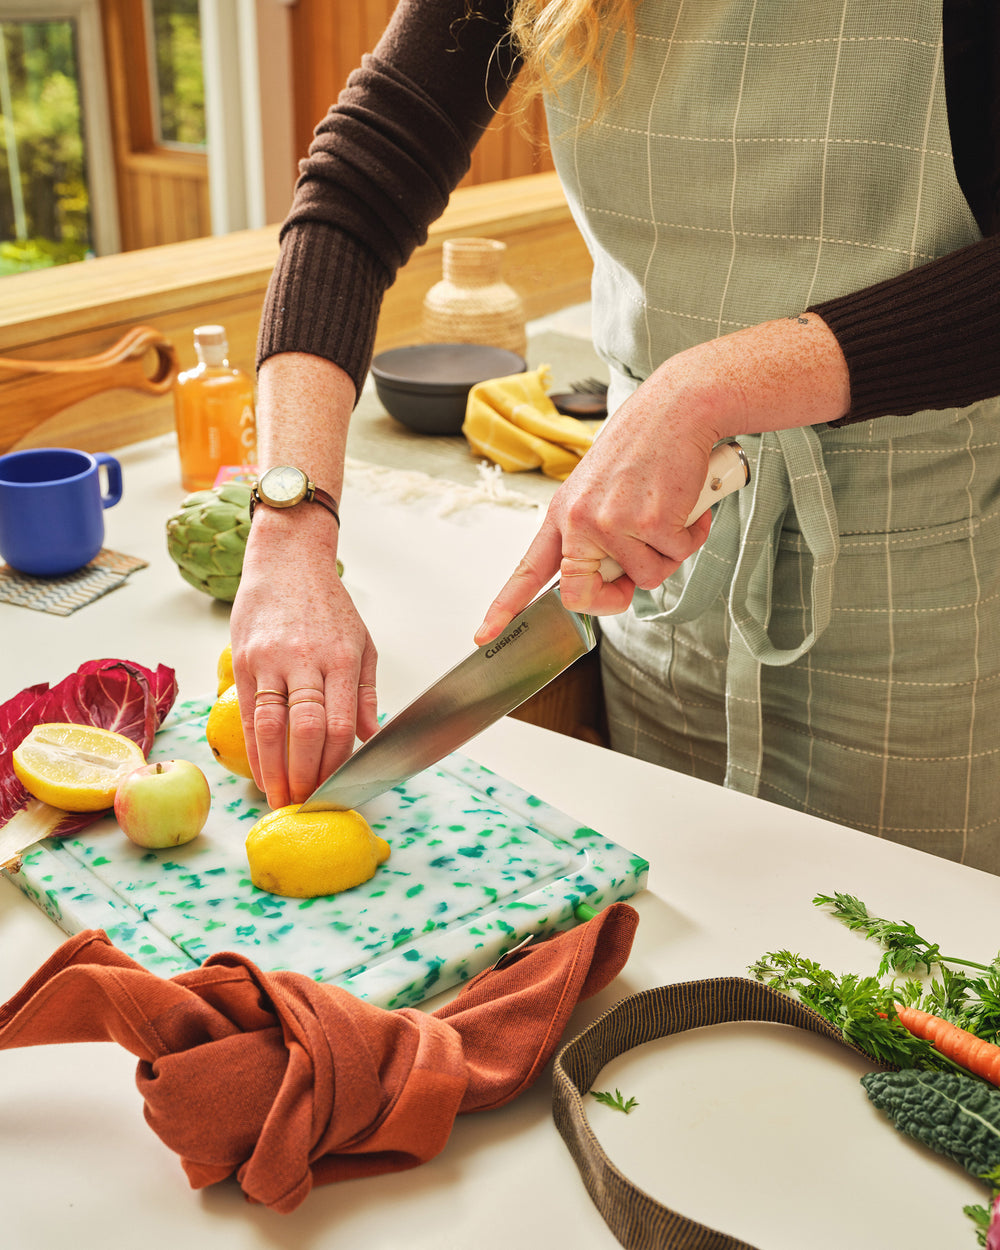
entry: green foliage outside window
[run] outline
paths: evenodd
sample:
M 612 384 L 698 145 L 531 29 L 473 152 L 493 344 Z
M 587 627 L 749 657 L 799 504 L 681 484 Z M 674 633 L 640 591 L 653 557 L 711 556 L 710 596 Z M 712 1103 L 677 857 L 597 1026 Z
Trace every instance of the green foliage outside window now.
M 74 23 L 67 21 L 35 22 L 0 22 L 0 275 L 85 258 L 91 247 L 90 205 L 87 189 Z
M 156 75 L 159 101 L 159 129 L 161 142 L 204 147 L 206 140 L 204 105 L 204 92 L 198 0 L 153 0 L 151 5 Z

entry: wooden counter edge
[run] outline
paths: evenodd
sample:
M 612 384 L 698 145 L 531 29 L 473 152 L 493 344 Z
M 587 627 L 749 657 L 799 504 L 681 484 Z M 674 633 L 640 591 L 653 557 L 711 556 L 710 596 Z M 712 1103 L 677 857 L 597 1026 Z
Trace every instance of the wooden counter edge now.
M 156 323 L 157 316 L 181 309 L 189 311 L 192 328 L 221 302 L 246 295 L 261 300 L 278 253 L 278 225 L 130 252 L 4 278 L 0 311 L 0 354 L 56 359 L 58 347 L 103 329 L 111 338 L 119 328 L 142 322 Z M 508 242 L 508 281 L 539 271 L 524 293 L 530 317 L 554 311 L 561 291 L 571 284 L 583 300 L 589 298 L 590 263 L 555 173 L 545 173 L 457 189 L 441 218 L 431 226 L 427 243 L 415 253 L 388 294 L 380 332 L 393 337 L 397 331 L 392 324 L 394 293 L 431 272 L 439 276 L 440 254 L 445 238 L 480 235 Z M 563 275 L 550 282 L 553 260 L 562 263 Z M 414 328 L 406 326 L 411 342 Z
M 232 362 L 252 373 L 260 313 L 269 277 L 278 254 L 278 225 L 131 252 L 3 279 L 0 285 L 0 356 L 37 360 L 70 360 L 103 352 L 137 324 L 153 327 L 174 343 L 181 370 L 194 365 L 193 328 L 202 323 L 221 323 L 227 328 Z M 424 295 L 441 276 L 441 251 L 447 238 L 480 236 L 500 239 L 507 244 L 503 277 L 521 293 L 529 320 L 589 299 L 592 265 L 555 174 L 549 172 L 458 189 L 441 218 L 431 227 L 427 243 L 416 251 L 385 296 L 378 327 L 376 351 L 420 341 L 420 313 Z M 96 396 L 26 432 L 23 416 L 4 422 L 4 385 L 0 383 L 0 453 L 15 447 L 58 443 L 103 451 L 169 431 L 174 414 L 170 396 L 151 398 L 119 390 Z

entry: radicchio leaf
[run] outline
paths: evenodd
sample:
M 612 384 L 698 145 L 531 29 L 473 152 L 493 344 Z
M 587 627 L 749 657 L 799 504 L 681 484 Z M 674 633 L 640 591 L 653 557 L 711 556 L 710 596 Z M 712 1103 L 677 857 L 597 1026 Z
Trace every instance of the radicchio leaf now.
M 0 706 L 0 829 L 28 804 L 29 796 L 13 773 L 12 753 L 35 725 L 50 722 L 68 722 L 91 725 L 122 734 L 138 744 L 147 756 L 156 733 L 176 699 L 177 685 L 174 670 L 161 664 L 155 672 L 133 661 L 109 659 L 86 662 L 52 688 L 45 683 L 29 687 Z M 67 813 L 50 832 L 62 837 L 75 832 L 103 817 L 104 812 L 92 813 Z
M 4 823 L 25 801 L 25 793 L 14 772 L 10 756 L 37 721 L 31 716 L 34 706 L 40 696 L 49 689 L 47 684 L 39 684 L 26 689 L 0 706 L 0 823 Z
M 1000 1193 L 993 1200 L 990 1209 L 990 1220 L 985 1242 L 986 1250 L 1000 1250 Z

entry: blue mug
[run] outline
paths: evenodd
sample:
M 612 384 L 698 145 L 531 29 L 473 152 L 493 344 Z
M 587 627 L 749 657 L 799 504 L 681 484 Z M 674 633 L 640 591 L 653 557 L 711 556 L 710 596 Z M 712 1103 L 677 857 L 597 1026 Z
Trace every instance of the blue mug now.
M 110 455 L 63 448 L 39 448 L 16 451 L 0 456 L 0 555 L 12 568 L 31 575 L 60 576 L 82 568 L 98 554 L 104 544 L 104 510 L 119 502 L 123 490 L 120 463 Z M 102 486 L 102 469 L 107 482 Z

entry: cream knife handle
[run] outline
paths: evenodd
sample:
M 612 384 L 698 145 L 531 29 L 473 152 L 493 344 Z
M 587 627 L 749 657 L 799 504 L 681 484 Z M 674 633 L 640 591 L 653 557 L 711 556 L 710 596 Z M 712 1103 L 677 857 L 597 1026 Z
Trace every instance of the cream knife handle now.
M 746 485 L 750 479 L 749 461 L 738 442 L 729 441 L 717 445 L 711 453 L 706 480 L 698 499 L 686 522 L 686 526 L 690 526 L 710 507 L 721 499 Z M 619 564 L 610 557 L 605 557 L 600 564 L 600 571 L 604 582 L 614 581 L 624 572 Z

